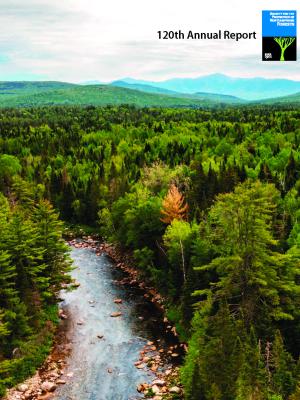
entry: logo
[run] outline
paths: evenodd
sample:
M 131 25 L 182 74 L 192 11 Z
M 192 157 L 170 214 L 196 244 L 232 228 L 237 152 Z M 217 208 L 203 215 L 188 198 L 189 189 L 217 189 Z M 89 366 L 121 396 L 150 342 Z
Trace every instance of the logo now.
M 297 61 L 297 13 L 293 10 L 269 10 L 267 11 L 262 11 L 262 61 Z

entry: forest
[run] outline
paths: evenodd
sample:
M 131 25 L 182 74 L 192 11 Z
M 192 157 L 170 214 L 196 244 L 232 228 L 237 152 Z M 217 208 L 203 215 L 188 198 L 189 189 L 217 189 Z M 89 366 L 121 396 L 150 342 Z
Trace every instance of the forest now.
M 132 106 L 51 106 L 0 110 L 0 392 L 20 381 L 40 364 L 49 350 L 57 321 L 57 298 L 62 287 L 70 281 L 71 264 L 63 237 L 63 222 L 94 227 L 105 241 L 116 244 L 134 257 L 135 264 L 145 279 L 151 282 L 168 301 L 168 318 L 173 321 L 182 341 L 188 343 L 188 350 L 181 368 L 181 377 L 186 400 L 300 400 L 300 149 L 300 107 L 288 105 L 245 105 L 210 108 L 140 108 Z

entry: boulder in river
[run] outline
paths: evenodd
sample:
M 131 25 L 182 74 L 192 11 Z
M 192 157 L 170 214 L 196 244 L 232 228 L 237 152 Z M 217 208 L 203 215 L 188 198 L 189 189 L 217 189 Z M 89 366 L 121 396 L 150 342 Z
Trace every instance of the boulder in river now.
M 166 384 L 167 383 L 163 380 L 161 379 L 157 379 L 153 381 L 152 384 L 154 385 L 161 386 L 165 386 Z
M 136 368 L 141 369 L 145 368 L 147 366 L 143 363 L 139 363 L 141 364 L 137 364 L 136 367 Z
M 60 379 L 56 381 L 56 383 L 62 385 L 66 384 L 66 381 L 61 379 Z
M 114 300 L 114 303 L 119 304 L 123 303 L 122 302 L 122 299 L 117 298 L 117 299 Z
M 113 312 L 113 314 L 112 312 L 110 316 L 113 317 L 118 317 L 122 315 L 122 313 L 120 312 Z
M 141 393 L 148 389 L 149 385 L 146 383 L 141 383 L 143 384 L 139 384 L 137 387 L 137 391 L 140 393 Z
M 43 392 L 53 392 L 56 388 L 57 387 L 55 383 L 54 382 L 46 381 L 42 383 L 41 388 Z

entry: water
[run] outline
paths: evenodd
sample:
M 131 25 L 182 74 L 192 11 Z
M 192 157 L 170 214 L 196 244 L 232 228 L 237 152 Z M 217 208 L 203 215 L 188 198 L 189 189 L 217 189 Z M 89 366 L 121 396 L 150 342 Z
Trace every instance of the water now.
M 139 352 L 149 340 L 157 339 L 156 345 L 167 345 L 161 337 L 162 326 L 154 306 L 145 300 L 142 293 L 135 289 L 121 286 L 115 281 L 121 274 L 106 255 L 97 256 L 92 249 L 74 248 L 71 253 L 76 268 L 72 273 L 73 277 L 80 283 L 80 287 L 74 291 L 63 294 L 64 300 L 62 304 L 70 316 L 70 328 L 69 333 L 72 344 L 72 351 L 67 363 L 65 374 L 74 375 L 66 378 L 67 384 L 60 386 L 56 391 L 55 400 L 124 400 L 141 398 L 136 389 L 138 383 L 151 382 L 155 377 L 151 371 L 140 370 L 136 368 L 134 364 L 139 358 Z M 122 312 L 122 316 L 114 318 L 109 315 L 118 311 Z M 120 298 L 124 301 L 120 304 L 114 303 L 115 298 Z M 103 339 L 99 339 L 96 335 L 103 335 Z

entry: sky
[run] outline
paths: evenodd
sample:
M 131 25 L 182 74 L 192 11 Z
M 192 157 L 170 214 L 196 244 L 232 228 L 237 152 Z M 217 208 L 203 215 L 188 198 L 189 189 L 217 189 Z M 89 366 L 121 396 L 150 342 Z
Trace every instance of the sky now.
M 127 77 L 157 81 L 178 77 L 195 77 L 216 73 L 223 73 L 231 76 L 242 77 L 261 76 L 271 78 L 284 78 L 300 80 L 299 62 L 261 62 L 261 11 L 265 9 L 280 10 L 295 10 L 296 0 L 205 0 L 153 0 L 149 1 L 137 0 L 0 0 L 1 11 L 0 18 L 0 80 L 55 80 L 71 82 L 80 82 L 96 80 L 106 82 Z M 222 41 L 159 40 L 157 30 L 180 30 L 185 32 L 192 30 L 196 32 L 214 32 L 220 29 L 235 32 L 257 32 L 258 40 L 232 41 Z

